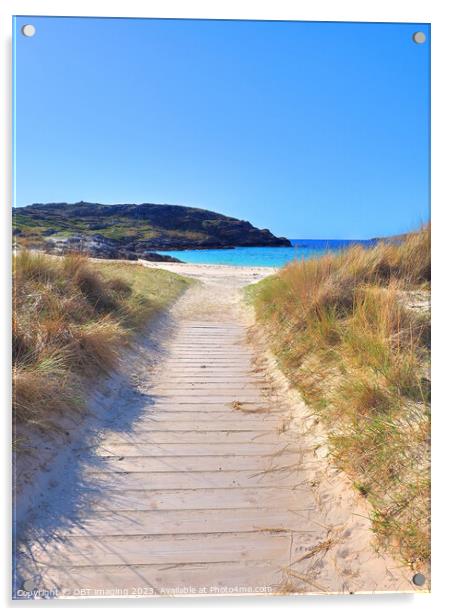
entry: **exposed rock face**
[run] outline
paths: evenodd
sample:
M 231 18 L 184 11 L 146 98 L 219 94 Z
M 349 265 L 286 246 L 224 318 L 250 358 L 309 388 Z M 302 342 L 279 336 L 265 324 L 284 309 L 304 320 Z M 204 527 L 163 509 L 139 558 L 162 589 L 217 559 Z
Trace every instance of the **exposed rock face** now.
M 147 252 L 138 255 L 138 258 L 145 260 L 159 262 L 164 262 L 183 263 L 183 261 L 175 257 L 167 255 L 163 255 L 158 253 L 152 252 L 147 251 Z
M 171 262 L 183 262 L 173 257 L 147 251 L 137 253 L 122 247 L 120 241 L 114 240 L 110 240 L 98 235 L 92 236 L 77 235 L 64 238 L 57 238 L 47 237 L 44 246 L 45 250 L 52 254 L 66 254 L 72 252 L 79 252 L 95 258 L 116 259 L 136 260 L 140 258 L 150 261 Z
M 36 204 L 14 209 L 14 224 L 18 237 L 40 238 L 47 243 L 49 249 L 62 250 L 75 246 L 95 255 L 113 258 L 131 258 L 135 255 L 141 257 L 158 250 L 221 248 L 230 248 L 238 246 L 291 246 L 289 239 L 274 236 L 268 229 L 258 229 L 248 222 L 203 209 L 173 205 L 145 204 L 128 204 L 108 205 L 81 202 L 73 204 L 62 203 Z
M 136 260 L 137 256 L 131 252 L 120 248 L 117 243 L 100 236 L 94 236 L 76 235 L 65 237 L 54 237 L 50 236 L 46 237 L 45 248 L 48 252 L 55 254 L 64 254 L 75 251 L 87 254 L 94 257 L 101 258 L 115 259 L 120 258 L 125 259 Z

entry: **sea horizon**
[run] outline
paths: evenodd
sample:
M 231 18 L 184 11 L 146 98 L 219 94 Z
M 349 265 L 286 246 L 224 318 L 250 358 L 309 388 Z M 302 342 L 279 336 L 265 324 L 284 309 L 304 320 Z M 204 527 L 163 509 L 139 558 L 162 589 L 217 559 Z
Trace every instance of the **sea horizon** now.
M 157 251 L 158 254 L 171 256 L 187 263 L 200 264 L 228 265 L 254 267 L 281 267 L 295 259 L 309 259 L 330 252 L 335 252 L 356 244 L 368 247 L 376 243 L 376 239 L 361 240 L 327 239 L 314 239 L 288 238 L 293 246 L 265 246 L 205 249 L 198 249 Z

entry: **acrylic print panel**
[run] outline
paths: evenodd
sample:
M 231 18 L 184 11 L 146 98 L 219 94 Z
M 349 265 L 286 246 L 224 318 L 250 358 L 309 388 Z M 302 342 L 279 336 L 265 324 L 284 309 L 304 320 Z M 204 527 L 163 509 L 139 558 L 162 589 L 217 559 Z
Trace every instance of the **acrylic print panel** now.
M 14 19 L 14 544 L 14 597 L 18 599 L 191 595 L 247 595 L 428 591 L 429 585 L 429 295 L 430 291 L 429 144 L 429 24 L 403 24 L 64 18 L 29 16 Z

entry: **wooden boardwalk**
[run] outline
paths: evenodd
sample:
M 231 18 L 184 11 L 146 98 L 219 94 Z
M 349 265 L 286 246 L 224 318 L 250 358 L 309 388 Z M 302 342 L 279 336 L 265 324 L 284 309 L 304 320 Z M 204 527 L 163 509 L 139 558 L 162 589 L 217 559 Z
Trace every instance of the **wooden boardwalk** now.
M 128 429 L 118 426 L 105 432 L 82 469 L 82 484 L 88 488 L 80 494 L 75 515 L 62 516 L 50 539 L 29 539 L 20 549 L 18 567 L 22 588 L 55 590 L 58 597 L 218 594 L 262 594 L 296 592 L 347 592 L 352 583 L 366 590 L 399 588 L 403 582 L 386 572 L 384 561 L 367 560 L 365 543 L 359 555 L 342 550 L 326 556 L 333 530 L 301 463 L 301 445 L 298 433 L 285 429 L 289 414 L 267 380 L 265 372 L 255 365 L 254 349 L 247 339 L 247 328 L 236 319 L 225 315 L 222 321 L 194 320 L 192 316 L 179 319 L 165 356 L 153 376 L 141 411 Z M 372 569 L 374 578 L 362 580 L 356 568 Z
M 239 592 L 261 593 L 281 591 L 286 579 L 285 568 L 326 536 L 322 528 L 304 523 L 316 506 L 311 490 L 301 478 L 297 445 L 288 441 L 281 428 L 285 412 L 270 397 L 268 383 L 254 367 L 252 351 L 246 341 L 246 329 L 238 323 L 184 321 L 176 334 L 156 385 L 150 390 L 152 402 L 127 433 L 110 431 L 104 436 L 95 454 L 101 461 L 86 468 L 85 473 L 93 485 L 102 487 L 91 498 L 85 515 L 63 528 L 45 545 L 39 543 L 29 546 L 34 574 L 38 572 L 40 586 L 57 589 L 67 596 L 128 593 L 147 594 L 189 594 L 204 589 L 213 593 Z

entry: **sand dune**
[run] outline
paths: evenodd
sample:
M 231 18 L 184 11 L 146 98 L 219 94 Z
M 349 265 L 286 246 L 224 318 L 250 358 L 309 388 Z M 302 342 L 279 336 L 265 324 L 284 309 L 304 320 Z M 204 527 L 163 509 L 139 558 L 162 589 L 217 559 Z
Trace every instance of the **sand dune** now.
M 159 330 L 146 333 L 139 341 L 139 348 L 123 357 L 122 371 L 113 376 L 100 404 L 111 413 L 100 435 L 82 447 L 74 445 L 34 514 L 33 533 L 23 534 L 20 544 L 18 587 L 28 591 L 44 589 L 58 597 L 172 594 L 244 594 L 413 591 L 409 571 L 387 556 L 375 553 L 366 504 L 353 490 L 348 481 L 328 463 L 325 437 L 299 396 L 288 387 L 242 299 L 242 287 L 272 273 L 273 269 L 143 262 L 145 266 L 163 268 L 197 279 L 199 283 L 190 288 L 160 323 Z M 91 412 L 99 416 L 98 398 L 91 403 Z

